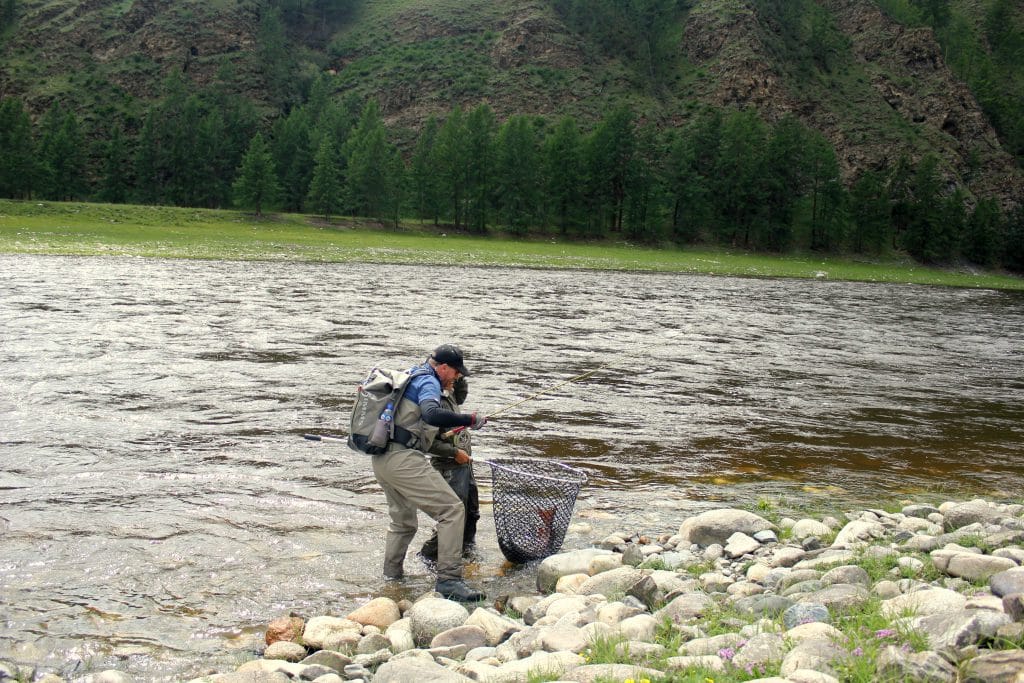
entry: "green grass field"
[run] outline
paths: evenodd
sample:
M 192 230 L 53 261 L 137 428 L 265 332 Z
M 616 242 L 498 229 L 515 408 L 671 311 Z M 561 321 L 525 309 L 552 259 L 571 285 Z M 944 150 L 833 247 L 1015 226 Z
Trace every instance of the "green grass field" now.
M 1024 290 L 1024 278 L 995 273 L 976 273 L 924 267 L 903 261 L 880 261 L 876 263 L 809 256 L 775 256 L 707 249 L 656 249 L 609 241 L 593 245 L 550 238 L 529 240 L 448 235 L 432 227 L 406 222 L 400 230 L 386 229 L 365 221 L 338 220 L 329 225 L 315 217 L 287 214 L 259 218 L 237 211 L 120 205 L 0 200 L 0 253 L 127 256 L 201 259 L 397 263 L 692 273 L 752 277 L 780 277 L 921 284 L 979 288 Z

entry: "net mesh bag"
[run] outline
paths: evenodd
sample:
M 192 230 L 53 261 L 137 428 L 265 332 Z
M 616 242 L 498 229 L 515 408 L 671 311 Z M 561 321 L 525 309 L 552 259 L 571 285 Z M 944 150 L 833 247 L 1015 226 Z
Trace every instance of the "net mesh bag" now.
M 493 481 L 493 514 L 499 546 L 505 557 L 512 563 L 525 563 L 552 555 L 560 549 L 569 524 L 576 498 L 587 477 L 583 472 L 557 462 L 524 458 L 487 460 L 491 468 Z

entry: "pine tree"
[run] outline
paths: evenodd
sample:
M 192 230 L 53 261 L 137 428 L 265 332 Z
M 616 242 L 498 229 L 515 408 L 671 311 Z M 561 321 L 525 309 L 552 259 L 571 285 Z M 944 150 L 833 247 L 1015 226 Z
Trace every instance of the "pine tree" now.
M 303 106 L 292 109 L 287 117 L 280 119 L 275 123 L 272 139 L 272 150 L 276 167 L 279 171 L 283 205 L 286 210 L 300 212 L 308 193 L 313 162 L 310 144 L 310 126 L 308 113 Z
M 592 227 L 596 233 L 601 233 L 607 225 L 614 231 L 621 231 L 626 201 L 627 181 L 636 147 L 633 114 L 628 107 L 620 106 L 605 117 L 587 139 L 585 146 L 585 158 L 589 209 L 595 222 Z
M 0 196 L 12 198 L 27 198 L 31 196 L 37 174 L 35 159 L 35 144 L 33 139 L 31 121 L 20 99 L 9 97 L 0 102 Z
M 146 204 L 158 203 L 161 199 L 162 194 L 160 188 L 161 179 L 158 167 L 159 149 L 159 143 L 157 139 L 155 122 L 157 115 L 155 109 L 151 107 L 146 114 L 137 142 L 134 162 L 136 185 L 135 195 L 137 201 Z
M 1005 228 L 1005 235 L 1002 247 L 1000 260 L 1003 266 L 1017 273 L 1024 274 L 1024 204 L 1019 204 L 1007 217 Z
M 489 212 L 492 204 L 495 184 L 494 169 L 495 140 L 497 125 L 494 113 L 488 105 L 482 104 L 475 108 L 466 118 L 465 130 L 466 134 L 466 187 L 465 191 L 467 224 L 472 231 L 481 234 L 486 232 Z
M 538 175 L 537 145 L 532 124 L 526 116 L 518 115 L 509 118 L 498 132 L 496 143 L 496 165 L 498 208 L 504 222 L 514 233 L 524 234 L 535 221 L 538 198 Z
M 214 107 L 202 117 L 196 136 L 198 149 L 201 150 L 202 164 L 195 169 L 199 181 L 194 194 L 195 205 L 211 208 L 218 208 L 229 204 L 231 196 L 230 179 L 237 165 L 229 148 L 230 137 L 221 112 Z
M 465 116 L 460 107 L 455 107 L 439 131 L 437 142 L 434 148 L 433 165 L 436 170 L 440 194 L 447 208 L 442 214 L 452 220 L 457 229 L 466 223 L 465 198 L 468 181 L 468 152 L 465 124 Z
M 966 225 L 962 249 L 963 256 L 973 263 L 982 266 L 990 266 L 994 264 L 999 250 L 999 236 L 1002 231 L 1002 216 L 998 205 L 994 199 L 982 199 L 976 205 Z
M 543 145 L 543 161 L 545 193 L 545 203 L 548 211 L 563 236 L 583 223 L 583 198 L 582 191 L 584 178 L 582 140 L 576 121 L 571 116 L 565 116 L 557 123 L 554 130 L 546 138 Z
M 410 177 L 415 213 L 420 220 L 432 220 L 435 225 L 439 224 L 442 201 L 440 190 L 441 184 L 434 163 L 440 126 L 436 117 L 432 114 L 423 126 L 411 159 Z
M 840 249 L 844 241 L 844 213 L 846 193 L 841 181 L 839 168 L 834 149 L 825 137 L 816 131 L 807 131 L 805 138 L 806 181 L 811 203 L 811 248 L 832 251 Z
M 347 202 L 357 214 L 392 220 L 397 214 L 396 202 L 400 201 L 402 181 L 400 157 L 396 147 L 387 140 L 387 135 L 377 102 L 372 99 L 365 107 L 359 123 L 352 133 L 345 147 L 348 160 L 348 172 L 345 184 Z
M 766 213 L 763 228 L 755 238 L 756 246 L 773 251 L 781 251 L 789 247 L 793 239 L 793 226 L 794 216 L 799 199 L 804 195 L 809 183 L 812 147 L 807 131 L 795 117 L 790 115 L 782 118 L 773 128 L 767 141 L 764 165 L 764 206 Z M 818 248 L 819 230 L 812 218 L 811 248 Z
M 254 209 L 257 216 L 261 216 L 263 207 L 274 204 L 279 191 L 272 157 L 261 133 L 257 133 L 253 138 L 238 171 L 238 176 L 233 186 L 237 203 L 244 207 Z
M 943 204 L 940 192 L 941 180 L 938 173 L 938 158 L 930 153 L 922 159 L 913 175 L 909 188 L 912 196 L 908 206 L 908 220 L 906 232 L 903 237 L 903 246 L 914 258 L 927 263 L 936 262 L 940 257 L 938 249 L 938 233 L 943 216 Z
M 680 134 L 672 144 L 666 174 L 666 181 L 672 204 L 671 213 L 671 223 L 674 236 L 685 243 L 694 242 L 710 236 L 703 231 L 712 223 L 714 208 L 711 196 L 711 185 L 719 147 L 719 132 L 721 125 L 721 113 L 717 110 L 712 110 L 701 115 Z
M 342 203 L 341 197 L 342 187 L 337 158 L 338 154 L 332 134 L 327 134 L 322 137 L 319 148 L 315 157 L 313 173 L 306 202 L 309 208 L 319 214 L 323 215 L 326 221 L 330 221 L 331 216 L 340 210 Z
M 106 142 L 103 158 L 103 172 L 100 190 L 98 196 L 103 202 L 122 203 L 128 199 L 130 162 L 123 134 L 120 125 L 114 124 L 111 128 L 108 141 Z
M 731 113 L 723 119 L 720 135 L 720 146 L 713 174 L 714 181 L 712 192 L 719 221 L 719 239 L 735 246 L 752 247 L 751 237 L 762 229 L 767 222 L 766 199 L 768 192 L 765 168 L 765 150 L 767 138 L 767 127 L 753 110 Z
M 869 169 L 853 185 L 850 192 L 850 216 L 852 223 L 850 246 L 855 253 L 880 254 L 889 240 L 890 222 L 890 202 L 886 186 L 881 177 Z
M 626 203 L 625 226 L 632 238 L 651 242 L 660 236 L 661 212 L 661 177 L 657 152 L 659 145 L 658 137 L 653 125 L 647 124 L 636 130 L 636 150 L 631 160 L 626 180 Z
M 78 120 L 74 113 L 70 111 L 64 112 L 56 102 L 44 116 L 42 124 L 42 135 L 39 146 L 38 155 L 42 171 L 41 192 L 46 199 L 67 200 L 78 198 L 85 190 L 83 141 Z

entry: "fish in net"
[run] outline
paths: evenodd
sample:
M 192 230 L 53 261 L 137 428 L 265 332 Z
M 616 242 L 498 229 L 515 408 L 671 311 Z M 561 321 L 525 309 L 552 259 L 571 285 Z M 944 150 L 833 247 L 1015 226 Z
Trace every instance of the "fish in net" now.
M 554 461 L 523 458 L 506 458 L 485 461 L 491 467 L 493 487 L 493 514 L 499 546 L 505 557 L 511 562 L 520 564 L 544 558 L 557 552 L 560 548 L 567 530 L 577 495 L 588 479 L 582 471 Z

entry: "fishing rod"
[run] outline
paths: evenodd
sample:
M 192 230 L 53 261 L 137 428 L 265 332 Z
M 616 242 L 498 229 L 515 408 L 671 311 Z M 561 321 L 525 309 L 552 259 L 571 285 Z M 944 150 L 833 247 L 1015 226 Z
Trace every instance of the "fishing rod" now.
M 609 361 L 603 365 L 567 379 L 555 385 L 546 388 L 531 395 L 499 408 L 484 416 L 489 420 L 495 416 L 560 388 L 567 385 L 584 379 L 602 370 L 615 364 L 615 361 Z M 303 434 L 303 439 L 328 443 L 348 443 L 346 438 L 315 434 Z M 460 426 L 441 434 L 440 438 L 448 438 L 465 430 L 466 426 Z
M 613 360 L 605 363 L 597 367 L 569 378 L 555 385 L 548 387 L 526 397 L 496 409 L 484 417 L 489 420 L 495 416 L 549 393 L 569 384 L 582 380 L 600 371 L 615 365 L 619 361 Z M 347 439 L 335 437 L 310 434 L 305 434 L 304 438 L 315 441 L 346 443 Z M 439 438 L 448 438 L 467 429 L 464 425 L 452 429 L 441 434 Z M 670 331 L 667 336 L 674 337 L 678 332 Z
M 522 399 L 499 408 L 485 416 L 488 421 L 495 416 L 529 401 L 533 400 L 558 389 L 564 386 L 584 379 L 606 368 L 614 365 L 616 361 L 609 361 L 598 367 L 565 380 L 553 386 L 544 389 Z M 468 428 L 461 426 L 448 431 L 442 434 L 440 438 L 448 438 Z

